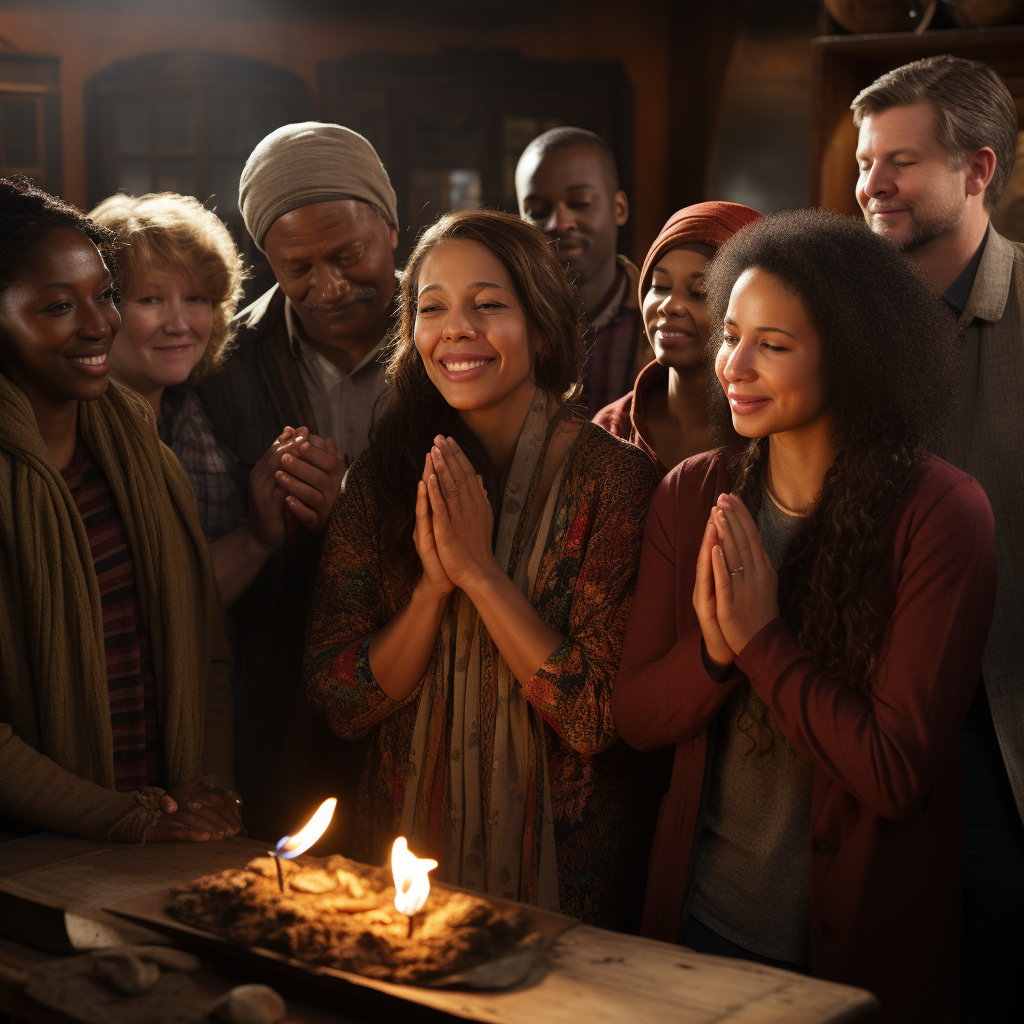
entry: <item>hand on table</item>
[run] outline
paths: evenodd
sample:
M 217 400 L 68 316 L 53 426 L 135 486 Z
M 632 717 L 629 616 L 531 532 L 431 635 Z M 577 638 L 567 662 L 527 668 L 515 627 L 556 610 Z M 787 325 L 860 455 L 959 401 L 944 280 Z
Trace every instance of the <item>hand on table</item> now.
M 438 559 L 445 575 L 452 585 L 470 591 L 473 584 L 499 571 L 492 548 L 493 512 L 482 479 L 455 441 L 438 435 L 428 456 L 424 476 L 433 539 Z M 418 512 L 423 483 L 418 486 Z M 417 529 L 421 521 L 418 513 Z
M 170 842 L 177 841 L 194 842 L 215 841 L 238 833 L 242 825 L 240 800 L 219 787 L 209 792 L 193 784 L 177 786 L 161 796 L 159 802 L 160 813 L 147 832 L 147 842 Z
M 698 561 L 694 601 L 709 656 L 718 664 L 727 665 L 762 628 L 779 615 L 778 579 L 762 543 L 754 520 L 738 496 L 722 494 L 712 512 L 704 536 Z

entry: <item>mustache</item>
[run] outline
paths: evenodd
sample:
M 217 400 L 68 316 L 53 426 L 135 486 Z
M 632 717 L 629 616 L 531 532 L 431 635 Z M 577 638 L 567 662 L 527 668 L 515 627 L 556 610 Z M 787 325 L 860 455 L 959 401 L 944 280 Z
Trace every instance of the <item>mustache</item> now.
M 591 240 L 583 235 L 576 233 L 571 233 L 567 234 L 556 234 L 553 239 L 557 247 L 563 244 L 574 247 L 578 247 L 586 252 L 591 246 Z
M 377 293 L 375 288 L 363 288 L 351 293 L 343 303 L 326 303 L 314 301 L 302 305 L 303 312 L 310 314 L 321 312 L 333 312 L 353 304 L 363 302 L 372 302 L 376 297 Z

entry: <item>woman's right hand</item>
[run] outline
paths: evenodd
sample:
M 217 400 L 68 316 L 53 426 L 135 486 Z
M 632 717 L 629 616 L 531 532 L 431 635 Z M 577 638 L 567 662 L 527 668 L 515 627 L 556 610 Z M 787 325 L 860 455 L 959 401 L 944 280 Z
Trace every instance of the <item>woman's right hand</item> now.
M 734 663 L 736 655 L 726 640 L 718 620 L 716 590 L 712 558 L 713 550 L 719 543 L 719 532 L 713 520 L 713 510 L 705 529 L 697 563 L 693 601 L 694 608 L 702 631 L 707 656 L 714 665 L 723 668 Z
M 433 528 L 432 512 L 427 491 L 427 480 L 435 472 L 429 452 L 425 460 L 423 476 L 417 485 L 417 492 L 415 512 L 415 524 L 413 537 L 416 550 L 421 562 L 423 574 L 417 588 L 424 588 L 428 595 L 440 600 L 446 598 L 456 588 L 444 570 L 439 556 Z

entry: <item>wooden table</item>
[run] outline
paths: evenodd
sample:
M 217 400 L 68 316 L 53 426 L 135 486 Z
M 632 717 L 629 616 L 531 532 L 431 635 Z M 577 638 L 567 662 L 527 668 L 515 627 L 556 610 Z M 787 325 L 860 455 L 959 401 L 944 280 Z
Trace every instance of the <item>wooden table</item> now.
M 865 991 L 743 961 L 698 954 L 682 947 L 578 924 L 563 934 L 550 950 L 550 968 L 539 984 L 499 993 L 411 990 L 421 1005 L 408 1004 L 406 1020 L 472 1020 L 506 1024 L 575 1024 L 579 1021 L 694 1024 L 833 1024 L 867 1018 L 878 1005 Z M 0 845 L 0 908 L 7 892 L 24 899 L 0 921 L 0 934 L 21 934 L 22 942 L 0 937 L 0 1007 L 34 1024 L 61 1024 L 74 1018 L 60 1018 L 41 1007 L 28 1005 L 18 986 L 24 971 L 35 963 L 75 951 L 154 938 L 101 909 L 226 867 L 241 867 L 265 846 L 240 837 L 209 844 L 155 844 L 140 847 L 100 843 L 44 832 Z M 354 1016 L 303 1002 L 303 993 L 285 993 L 289 1008 L 288 1024 L 345 1024 L 384 1019 L 380 1013 Z M 26 944 L 24 930 L 33 914 L 37 919 L 33 943 L 50 947 L 46 953 Z M 396 1020 L 395 1005 L 405 1015 L 406 1004 L 389 1004 L 387 1020 Z

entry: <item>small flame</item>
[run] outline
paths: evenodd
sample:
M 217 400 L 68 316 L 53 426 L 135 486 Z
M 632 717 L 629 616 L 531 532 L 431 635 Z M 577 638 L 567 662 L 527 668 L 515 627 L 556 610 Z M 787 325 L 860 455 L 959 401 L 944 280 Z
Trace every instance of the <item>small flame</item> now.
M 329 798 L 322 803 L 308 823 L 294 836 L 285 836 L 277 843 L 276 850 L 279 856 L 288 859 L 295 858 L 311 847 L 322 835 L 331 821 L 337 802 L 337 798 Z
M 399 912 L 411 916 L 418 912 L 424 905 L 430 890 L 430 883 L 426 873 L 438 866 L 438 861 L 418 858 L 409 851 L 405 837 L 400 836 L 395 840 L 392 850 L 391 860 L 396 890 L 395 905 Z

